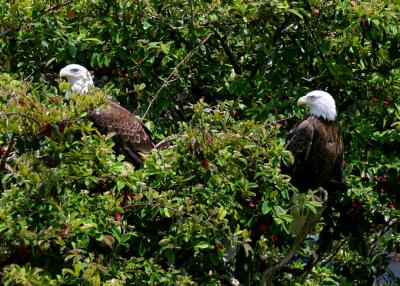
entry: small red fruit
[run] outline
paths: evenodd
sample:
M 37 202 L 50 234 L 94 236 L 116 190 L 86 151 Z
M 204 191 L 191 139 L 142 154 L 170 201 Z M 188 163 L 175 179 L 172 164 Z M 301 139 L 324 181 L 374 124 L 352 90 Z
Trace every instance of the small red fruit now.
M 107 190 L 107 183 L 105 182 L 101 182 L 97 184 L 97 189 L 101 189 L 99 190 L 103 191 Z
M 389 207 L 391 209 L 395 209 L 395 206 L 393 203 L 389 204 L 388 208 Z
M 65 124 L 64 123 L 60 123 L 58 127 L 58 131 L 62 134 L 64 133 L 65 129 Z
M 115 220 L 118 222 L 120 222 L 121 218 L 121 213 L 117 211 L 116 213 L 115 211 Z
M 391 101 L 389 99 L 385 98 L 382 102 L 383 106 L 385 106 L 385 107 L 391 104 Z
M 44 127 L 44 132 L 45 136 L 50 138 L 52 135 L 52 127 L 50 123 L 47 123 Z
M 137 62 L 138 65 L 142 65 L 142 59 L 139 55 Z
M 204 168 L 204 169 L 208 170 L 209 167 L 208 160 L 207 158 L 203 158 L 201 162 L 201 163 Z
M 0 146 L 0 155 L 1 155 L 7 152 L 8 148 L 7 146 Z
M 232 110 L 231 112 L 230 110 L 230 114 L 235 120 L 239 120 L 239 116 L 237 111 L 236 110 Z
M 74 17 L 74 11 L 72 9 L 68 9 L 67 11 L 67 15 L 66 15 L 69 20 L 72 20 Z
M 254 201 L 249 201 L 248 203 L 248 207 L 251 209 L 255 209 L 256 207 L 256 205 L 252 202 Z
M 213 137 L 212 137 L 208 134 L 206 134 L 205 137 L 206 141 L 210 143 L 213 142 Z

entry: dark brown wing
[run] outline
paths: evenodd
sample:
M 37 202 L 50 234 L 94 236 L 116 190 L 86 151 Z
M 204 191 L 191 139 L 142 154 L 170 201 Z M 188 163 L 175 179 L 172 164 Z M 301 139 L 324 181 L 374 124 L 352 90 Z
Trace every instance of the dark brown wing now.
M 286 173 L 292 177 L 292 182 L 299 190 L 304 191 L 308 189 L 315 189 L 319 187 L 323 187 L 328 190 L 329 184 L 332 179 L 340 181 L 344 163 L 343 152 L 343 145 L 342 138 L 339 126 L 336 121 L 331 122 L 320 119 L 313 116 L 310 116 L 289 132 L 286 145 L 287 150 L 291 151 L 294 157 L 294 164 L 287 169 Z
M 137 168 L 142 165 L 142 154 L 151 152 L 154 148 L 154 144 L 150 136 L 150 133 L 146 127 L 130 112 L 112 100 L 110 99 L 103 110 L 99 110 L 88 115 L 88 118 L 93 121 L 95 125 L 101 132 L 106 133 L 115 132 L 116 134 L 113 138 L 116 144 L 117 149 L 125 156 L 127 160 L 134 164 Z
M 309 154 L 313 143 L 314 128 L 306 119 L 299 124 L 290 130 L 287 136 L 287 140 L 285 146 L 286 149 L 291 152 L 294 158 L 294 163 L 290 166 L 283 166 L 283 172 L 291 176 L 293 184 L 300 189 L 302 189 L 300 185 L 300 178 L 305 174 L 307 167 L 305 163 L 308 161 Z

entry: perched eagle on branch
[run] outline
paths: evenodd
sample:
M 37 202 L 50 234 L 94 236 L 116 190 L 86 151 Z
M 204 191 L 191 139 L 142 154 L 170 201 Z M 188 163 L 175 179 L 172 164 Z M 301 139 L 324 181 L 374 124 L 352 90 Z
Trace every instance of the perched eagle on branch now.
M 343 141 L 339 125 L 336 119 L 337 115 L 335 101 L 329 93 L 319 90 L 315 90 L 298 99 L 298 104 L 309 106 L 309 114 L 304 120 L 293 127 L 288 133 L 285 147 L 293 154 L 294 162 L 291 166 L 282 165 L 282 172 L 291 176 L 291 183 L 303 192 L 321 187 L 330 192 L 332 181 L 342 182 L 342 172 L 344 165 L 344 160 Z
M 126 159 L 130 162 L 137 168 L 142 167 L 143 154 L 151 152 L 155 147 L 148 129 L 129 111 L 108 97 L 108 101 L 104 110 L 97 110 L 91 113 L 87 116 L 89 120 L 93 121 L 96 127 L 102 132 L 107 134 L 113 132 L 116 134 L 113 138 L 115 142 L 117 150 L 124 155 Z M 71 85 L 71 91 L 67 93 L 67 98 L 69 98 L 70 92 L 74 92 L 81 95 L 90 95 L 89 91 L 89 87 L 94 85 L 90 72 L 83 66 L 75 64 L 70 64 L 60 70 L 60 78 L 66 78 Z

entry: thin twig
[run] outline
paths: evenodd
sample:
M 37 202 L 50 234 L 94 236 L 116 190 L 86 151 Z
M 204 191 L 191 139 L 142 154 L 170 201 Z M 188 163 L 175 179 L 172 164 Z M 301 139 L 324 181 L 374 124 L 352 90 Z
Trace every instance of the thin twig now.
M 0 33 L 0 38 L 3 37 L 14 30 L 14 28 L 9 28 L 11 29 L 8 29 Z
M 223 49 L 231 64 L 236 74 L 240 75 L 242 73 L 241 68 L 236 59 L 233 53 L 226 42 L 226 34 L 225 36 L 221 36 L 221 35 L 216 28 L 212 27 L 210 27 L 213 31 L 216 37 L 217 37 L 221 44 Z
M 189 60 L 192 56 L 200 47 L 202 45 L 213 35 L 209 33 L 209 35 L 198 44 L 197 44 L 195 48 L 190 51 L 185 57 L 174 69 L 170 74 L 164 81 L 162 85 L 158 90 L 153 98 L 150 102 L 148 107 L 146 111 L 142 117 L 144 119 L 148 113 L 152 105 L 157 98 L 160 92 L 171 82 L 171 78 L 175 75 L 180 66 Z
M 51 7 L 47 10 L 47 13 L 50 13 L 58 9 L 68 5 L 74 2 L 72 1 L 66 1 L 68 2 L 56 4 Z
M 123 207 L 123 209 L 128 209 L 134 207 L 142 206 L 149 207 L 161 207 L 169 209 L 173 211 L 178 212 L 178 209 L 164 205 L 162 205 L 151 203 L 130 203 Z
M 34 122 L 40 126 L 40 122 L 38 121 L 34 118 L 23 113 L 17 112 L 9 112 L 3 113 L 5 112 L 0 112 L 0 116 L 8 116 L 17 115 L 23 118 L 30 120 Z
M 6 150 L 5 151 L 1 157 L 0 162 L 0 171 L 2 171 L 5 167 L 7 159 L 13 148 L 13 146 L 15 142 L 15 134 L 12 134 L 12 136 Z

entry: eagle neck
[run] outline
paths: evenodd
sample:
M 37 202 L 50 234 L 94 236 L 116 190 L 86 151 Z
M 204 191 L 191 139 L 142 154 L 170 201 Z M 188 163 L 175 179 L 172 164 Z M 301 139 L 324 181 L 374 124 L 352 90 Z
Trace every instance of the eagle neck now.
M 328 119 L 325 118 L 325 117 L 318 115 L 309 114 L 307 118 L 307 119 L 312 118 L 316 119 L 323 122 L 327 124 L 332 124 L 336 122 L 336 118 L 332 120 Z

